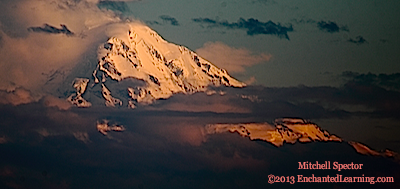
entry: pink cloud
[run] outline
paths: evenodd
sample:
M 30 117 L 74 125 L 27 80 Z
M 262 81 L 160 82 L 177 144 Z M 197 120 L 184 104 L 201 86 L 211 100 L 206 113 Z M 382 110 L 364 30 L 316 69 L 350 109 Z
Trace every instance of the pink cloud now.
M 202 47 L 195 51 L 202 57 L 208 60 L 212 63 L 219 67 L 227 70 L 228 72 L 232 73 L 245 72 L 245 67 L 249 67 L 258 64 L 269 61 L 272 56 L 266 53 L 256 54 L 244 48 L 237 48 L 231 47 L 221 42 L 209 42 L 205 43 Z
M 47 96 L 43 98 L 43 102 L 45 106 L 50 107 L 56 107 L 61 110 L 65 110 L 69 109 L 72 105 L 66 99 L 62 99 L 52 96 Z
M 16 89 L 9 91 L 1 91 L 0 89 L 0 104 L 8 104 L 17 105 L 29 103 L 37 100 L 31 94 L 31 92 L 25 89 L 21 88 L 16 88 Z

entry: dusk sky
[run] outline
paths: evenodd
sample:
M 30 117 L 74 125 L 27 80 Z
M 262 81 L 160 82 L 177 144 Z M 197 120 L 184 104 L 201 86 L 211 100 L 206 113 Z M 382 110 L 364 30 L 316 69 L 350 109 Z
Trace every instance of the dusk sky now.
M 297 1 L 293 0 L 203 0 L 186 0 L 0 0 L 0 167 L 0 188 L 311 188 L 398 188 L 400 176 L 400 39 L 400 1 L 354 0 Z M 376 177 L 395 178 L 393 183 L 297 183 L 298 175 L 325 177 L 338 175 L 345 177 Z M 365 168 L 357 170 L 300 170 L 299 162 L 363 164 Z M 270 175 L 296 177 L 296 183 L 269 183 Z M 163 62 L 155 69 L 149 69 L 157 61 Z M 152 30 L 167 41 L 160 40 Z
M 399 71 L 400 54 L 398 52 L 400 42 L 397 36 L 400 32 L 398 11 L 400 3 L 396 1 L 299 1 L 291 0 L 280 1 L 266 0 L 229 1 L 153 1 L 127 2 L 127 8 L 121 2 L 104 7 L 120 10 L 126 16 L 132 16 L 147 23 L 169 41 L 187 46 L 193 50 L 204 49 L 207 42 L 212 43 L 221 42 L 232 48 L 246 48 L 253 57 L 263 53 L 273 56 L 269 61 L 260 61 L 255 65 L 247 66 L 245 72 L 232 74 L 244 81 L 252 76 L 257 80 L 256 84 L 267 86 L 295 86 L 299 85 L 316 86 L 338 86 L 343 84 L 342 72 L 349 71 L 362 73 L 387 74 L 393 74 Z M 232 26 L 240 22 L 241 18 L 247 25 L 241 28 Z M 223 21 L 232 25 L 226 26 L 222 25 Z M 286 31 L 281 28 L 292 28 Z M 256 21 L 250 23 L 251 18 Z M 274 24 L 267 25 L 268 21 Z M 258 31 L 251 33 L 253 29 Z M 171 20 L 177 21 L 172 24 Z

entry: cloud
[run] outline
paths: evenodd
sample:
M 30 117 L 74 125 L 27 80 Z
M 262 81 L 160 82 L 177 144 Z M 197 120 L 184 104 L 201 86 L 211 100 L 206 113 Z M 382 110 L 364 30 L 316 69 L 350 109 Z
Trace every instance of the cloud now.
M 267 6 L 268 5 L 278 4 L 277 3 L 277 2 L 273 0 L 252 0 L 252 4 L 259 3 Z
M 258 21 L 258 19 L 251 18 L 246 20 L 242 18 L 241 18 L 236 22 L 229 23 L 229 22 L 225 20 L 223 21 L 214 20 L 209 18 L 195 18 L 191 20 L 193 21 L 202 24 L 207 24 L 209 28 L 216 27 L 231 29 L 243 29 L 247 31 L 247 35 L 253 36 L 254 35 L 275 35 L 281 38 L 289 39 L 287 32 L 292 32 L 293 28 L 291 24 L 287 27 L 283 26 L 279 23 L 277 24 L 271 21 L 271 20 L 267 22 L 262 22 Z
M 47 107 L 56 107 L 60 110 L 67 110 L 71 108 L 72 106 L 70 102 L 69 102 L 65 99 L 58 98 L 53 96 L 45 96 L 42 100 L 44 105 Z
M 357 36 L 356 39 L 354 39 L 350 38 L 349 40 L 346 41 L 359 45 L 363 44 L 368 43 L 362 36 Z
M 258 81 L 257 80 L 253 75 L 252 77 L 251 77 L 243 82 L 246 83 L 244 84 L 250 85 Z
M 345 118 L 355 114 L 360 115 L 390 118 L 398 119 L 400 107 L 400 101 L 398 97 L 400 93 L 392 90 L 390 91 L 380 87 L 372 85 L 365 85 L 353 81 L 349 81 L 341 87 L 310 87 L 302 86 L 298 87 L 276 88 L 265 88 L 253 89 L 249 86 L 243 93 L 245 95 L 256 95 L 258 99 L 258 103 L 246 104 L 242 104 L 242 106 L 251 108 L 253 112 L 267 116 L 275 117 L 285 116 L 309 118 Z M 269 107 L 267 109 L 263 107 Z
M 200 56 L 208 60 L 217 66 L 225 69 L 230 73 L 236 73 L 245 71 L 245 67 L 249 67 L 258 64 L 269 61 L 273 57 L 269 54 L 264 53 L 260 54 L 256 54 L 244 48 L 237 48 L 231 47 L 221 42 L 208 42 L 204 44 L 200 49 L 195 50 Z
M 73 133 L 73 136 L 79 141 L 81 141 L 86 144 L 91 142 L 91 139 L 90 141 L 88 133 L 84 132 L 77 132 Z
M 343 72 L 341 76 L 343 77 L 348 81 L 350 81 L 358 83 L 364 85 L 369 85 L 381 87 L 385 89 L 390 90 L 400 91 L 400 73 L 385 74 L 363 73 L 354 72 L 350 71 L 345 71 L 347 72 Z
M 34 32 L 38 32 L 38 33 L 42 32 L 44 33 L 59 34 L 61 33 L 67 35 L 67 36 L 71 36 L 75 34 L 69 30 L 66 25 L 60 24 L 61 28 L 57 28 L 53 26 L 47 25 L 49 24 L 44 24 L 44 26 L 42 27 L 30 27 L 29 26 L 28 31 Z
M 100 10 L 96 5 L 97 1 L 91 1 L 87 0 L 75 1 L 59 0 L 55 1 L 49 0 L 21 0 L 19 1 L 5 1 L 6 6 L 0 7 L 0 34 L 1 38 L 0 53 L 1 58 L 0 63 L 3 69 L 0 72 L 0 89 L 7 90 L 18 87 L 22 87 L 34 93 L 42 93 L 44 85 L 50 78 L 47 78 L 48 74 L 60 70 L 64 73 L 70 71 L 77 65 L 87 61 L 86 57 L 91 57 L 95 60 L 96 56 L 94 55 L 96 48 L 91 48 L 107 38 L 105 31 L 108 26 L 113 23 L 120 22 L 120 20 L 113 12 L 106 10 Z M 49 33 L 62 33 L 67 35 L 46 35 Z M 72 33 L 83 37 L 67 37 Z M 66 26 L 59 28 L 53 26 L 61 24 Z M 45 23 L 44 27 L 36 27 Z
M 162 25 L 160 22 L 156 21 L 146 21 L 146 24 L 151 25 Z
M 354 170 L 358 173 L 373 176 L 378 173 L 385 173 L 379 176 L 397 176 L 399 165 L 386 158 L 373 158 L 356 154 L 353 148 L 344 143 L 330 142 L 315 142 L 305 145 L 285 145 L 281 149 L 260 140 L 252 141 L 237 134 L 226 133 L 206 135 L 205 124 L 230 123 L 269 122 L 270 118 L 257 112 L 247 113 L 219 113 L 201 112 L 151 111 L 140 109 L 133 110 L 98 108 L 83 109 L 73 108 L 64 111 L 46 107 L 42 102 L 17 106 L 0 106 L 0 125 L 2 125 L 0 136 L 6 136 L 8 142 L 1 145 L 1 151 L 9 156 L 1 156 L 0 174 L 4 172 L 4 167 L 10 167 L 15 178 L 8 175 L 7 179 L 23 184 L 22 188 L 29 188 L 28 184 L 34 183 L 35 188 L 50 188 L 48 179 L 56 183 L 60 183 L 59 179 L 69 180 L 70 188 L 83 187 L 115 187 L 120 188 L 136 186 L 143 183 L 144 188 L 159 188 L 166 184 L 175 188 L 182 188 L 195 184 L 201 188 L 206 188 L 211 185 L 222 188 L 247 187 L 250 182 L 253 187 L 262 188 L 271 171 L 276 171 L 277 176 L 291 171 L 294 175 L 301 174 L 303 170 L 298 170 L 298 161 L 321 161 L 354 162 L 366 165 L 376 165 L 372 169 Z M 260 96 L 263 102 L 277 100 L 281 94 L 286 94 L 282 99 L 298 95 L 295 90 L 283 92 L 285 87 L 270 91 L 252 87 L 241 90 L 228 89 L 225 96 L 211 95 L 210 98 L 233 97 L 232 92 L 237 90 L 237 94 L 248 93 Z M 108 140 L 96 130 L 96 121 L 104 118 L 117 121 L 128 128 L 123 133 L 115 132 L 107 134 L 120 140 Z M 231 102 L 242 106 L 243 101 L 249 104 L 259 103 L 237 98 Z M 327 170 L 323 174 L 336 174 L 337 170 Z M 96 167 L 96 175 L 86 174 Z M 345 176 L 352 176 L 356 172 L 347 173 L 342 171 Z M 251 130 L 250 136 L 261 131 Z M 80 183 L 83 178 L 91 184 Z M 187 96 L 188 100 L 199 96 Z M 23 175 L 25 182 L 19 180 Z M 202 102 L 207 102 L 208 98 L 204 98 Z M 104 177 L 111 178 L 104 182 Z M 0 181 L 1 187 L 6 185 Z M 272 107 L 265 106 L 264 109 Z
M 0 144 L 4 144 L 9 142 L 9 141 L 5 136 L 1 136 L 0 139 Z
M 297 24 L 314 24 L 317 22 L 315 20 L 311 19 L 305 19 L 301 18 L 303 19 L 292 19 L 292 23 L 293 22 Z
M 183 123 L 167 124 L 157 127 L 157 129 L 156 133 L 165 138 L 170 142 L 179 143 L 183 145 L 199 146 L 205 142 L 206 140 L 205 136 L 206 136 L 204 129 L 204 126 L 200 125 L 196 125 L 191 122 L 193 121 L 184 121 Z
M 8 104 L 17 105 L 30 103 L 38 100 L 36 96 L 36 98 L 32 96 L 31 92 L 25 89 L 21 88 L 17 88 L 10 91 L 4 91 L 0 90 L 0 104 Z
M 344 80 L 343 85 L 338 87 L 323 86 L 311 87 L 304 86 L 284 87 L 268 87 L 253 85 L 238 89 L 236 88 L 209 88 L 207 93 L 197 93 L 189 95 L 177 94 L 166 100 L 159 100 L 154 105 L 137 107 L 140 110 L 149 110 L 199 113 L 206 112 L 210 112 L 224 114 L 244 114 L 260 116 L 266 119 L 274 119 L 277 117 L 301 117 L 307 119 L 346 119 L 355 116 L 364 116 L 378 118 L 391 118 L 398 121 L 400 114 L 400 98 L 400 74 L 363 74 L 351 72 L 347 72 L 337 77 Z
M 177 19 L 173 17 L 166 15 L 162 15 L 158 17 L 161 19 L 163 23 L 167 23 L 173 26 L 178 26 L 180 25 Z M 164 25 L 160 22 L 156 21 L 146 21 L 147 24 L 152 25 Z
M 115 11 L 118 11 L 122 13 L 130 12 L 130 9 L 128 8 L 127 1 L 120 1 L 100 0 L 97 5 L 101 9 L 107 9 Z
M 104 135 L 107 135 L 107 132 L 112 131 L 118 131 L 120 132 L 125 130 L 125 128 L 121 125 L 115 125 L 115 124 L 111 126 L 108 124 L 109 122 L 108 120 L 104 120 L 101 122 L 97 121 L 97 126 L 96 126 L 98 131 Z
M 248 113 L 251 111 L 248 107 L 244 107 L 239 104 L 235 103 L 236 97 L 231 94 L 223 95 L 224 93 L 223 91 L 219 91 L 220 94 L 215 94 L 217 92 L 210 88 L 209 91 L 209 95 L 202 93 L 197 93 L 189 95 L 178 94 L 173 96 L 167 100 L 162 101 L 158 101 L 156 106 L 147 107 L 143 107 L 144 109 L 151 110 L 161 110 L 189 112 L 205 112 L 228 113 Z
M 180 25 L 178 21 L 174 18 L 170 16 L 166 15 L 162 15 L 158 17 L 163 20 L 165 22 L 169 23 L 174 26 L 178 26 Z
M 350 30 L 346 27 L 348 26 L 341 26 L 339 27 L 335 22 L 329 21 L 328 22 L 324 21 L 319 21 L 317 24 L 318 28 L 322 31 L 328 32 L 329 33 L 333 33 L 341 31 L 348 31 Z

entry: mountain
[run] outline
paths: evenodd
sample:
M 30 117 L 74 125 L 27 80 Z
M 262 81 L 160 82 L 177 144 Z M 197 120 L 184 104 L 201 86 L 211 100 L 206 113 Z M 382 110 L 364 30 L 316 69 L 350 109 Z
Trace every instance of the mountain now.
M 73 85 L 77 92 L 68 98 L 70 102 L 80 107 L 87 107 L 92 104 L 83 98 L 83 94 L 87 91 L 101 90 L 102 97 L 103 97 L 107 106 L 115 106 L 117 105 L 124 106 L 126 102 L 129 107 L 135 108 L 137 104 L 150 104 L 159 99 L 166 99 L 177 93 L 190 94 L 197 92 L 204 92 L 208 91 L 208 86 L 244 87 L 245 84 L 235 79 L 228 74 L 226 70 L 217 67 L 208 61 L 199 56 L 194 52 L 183 46 L 170 43 L 165 40 L 153 30 L 148 27 L 141 24 L 131 23 L 128 31 L 109 38 L 109 40 L 100 46 L 98 52 L 98 63 L 97 68 L 93 68 L 93 81 L 86 78 L 76 78 Z M 92 81 L 91 85 L 87 84 Z M 116 93 L 118 97 L 114 96 Z
M 328 131 L 322 129 L 317 125 L 309 121 L 299 118 L 280 118 L 275 120 L 274 125 L 267 123 L 248 123 L 210 124 L 206 125 L 205 130 L 207 134 L 216 134 L 228 132 L 232 133 L 236 132 L 243 137 L 247 137 L 251 140 L 259 140 L 267 142 L 277 147 L 281 147 L 285 143 L 289 143 L 293 144 L 297 142 L 305 143 L 317 141 L 321 141 L 328 142 L 332 141 L 337 142 L 343 142 L 344 140 L 337 136 L 329 133 Z M 400 163 L 400 154 L 387 149 L 382 151 L 378 151 L 371 149 L 367 146 L 358 142 L 353 141 L 349 141 L 346 143 L 353 147 L 356 152 L 360 154 L 372 156 L 380 156 L 392 159 Z
M 320 127 L 315 124 L 302 119 L 294 118 L 283 118 L 279 119 L 276 119 L 274 125 L 267 123 L 250 123 L 228 124 L 210 124 L 206 126 L 206 130 L 208 134 L 213 134 L 226 132 L 237 133 L 244 137 L 248 137 L 252 140 L 262 140 L 270 143 L 278 147 L 283 145 L 285 143 L 294 143 L 297 141 L 301 142 L 324 141 L 333 141 L 342 142 L 342 139 L 334 135 L 329 134 L 327 131 L 323 131 Z

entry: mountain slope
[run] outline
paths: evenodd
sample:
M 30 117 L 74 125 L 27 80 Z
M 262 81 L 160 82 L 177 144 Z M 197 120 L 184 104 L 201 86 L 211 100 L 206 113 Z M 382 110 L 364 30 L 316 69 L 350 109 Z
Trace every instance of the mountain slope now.
M 131 79 L 143 81 L 141 85 L 136 84 L 128 85 L 125 90 L 128 98 L 129 96 L 128 105 L 133 109 L 137 103 L 144 104 L 149 104 L 158 99 L 166 99 L 176 93 L 181 93 L 188 94 L 207 91 L 207 85 L 219 86 L 244 87 L 244 83 L 240 82 L 233 78 L 223 69 L 221 69 L 204 59 L 200 57 L 194 52 L 183 46 L 173 44 L 166 41 L 154 31 L 148 27 L 141 24 L 136 24 L 132 23 L 128 32 L 112 37 L 105 43 L 99 47 L 98 54 L 98 64 L 92 75 L 94 82 L 93 86 L 101 84 L 102 88 L 102 95 L 106 101 L 106 106 L 113 106 L 122 104 L 121 100 L 112 96 L 114 91 L 110 89 L 109 85 L 113 85 L 113 83 Z M 79 90 L 79 97 L 86 91 Z M 70 101 L 79 106 L 81 105 L 76 101 Z
M 321 130 L 321 128 L 315 124 L 306 121 L 302 119 L 288 118 L 283 118 L 275 120 L 274 126 L 267 123 L 250 123 L 228 124 L 210 124 L 206 126 L 206 130 L 208 134 L 212 134 L 228 132 L 228 131 L 232 133 L 236 132 L 244 137 L 248 137 L 252 140 L 263 140 L 268 142 L 278 147 L 283 145 L 285 143 L 294 143 L 297 141 L 301 142 L 324 141 L 336 141 L 340 142 L 343 140 L 338 137 L 330 134 L 326 131 Z

